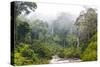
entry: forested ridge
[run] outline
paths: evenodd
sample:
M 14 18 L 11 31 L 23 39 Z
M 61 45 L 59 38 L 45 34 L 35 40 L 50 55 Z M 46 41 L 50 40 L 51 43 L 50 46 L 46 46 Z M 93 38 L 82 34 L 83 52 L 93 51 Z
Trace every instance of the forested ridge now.
M 20 8 L 16 8 L 18 13 L 15 15 L 16 19 L 15 24 L 15 31 L 14 29 L 15 40 L 14 51 L 12 51 L 12 58 L 14 58 L 14 62 L 12 62 L 12 64 L 17 65 L 35 64 L 47 64 L 50 62 L 48 61 L 52 59 L 52 56 L 56 55 L 60 57 L 61 58 L 67 59 L 71 58 L 72 59 L 77 58 L 83 61 L 86 61 L 97 60 L 97 13 L 95 9 L 93 8 L 87 8 L 86 10 L 82 10 L 80 13 L 80 14 L 76 19 L 74 22 L 70 17 L 69 19 L 67 13 L 60 13 L 58 17 L 50 24 L 48 24 L 48 22 L 38 19 L 34 19 L 34 17 L 31 21 L 27 19 L 23 16 L 21 16 L 21 12 L 25 11 L 25 15 L 26 15 L 30 12 L 26 9 L 25 5 L 29 5 L 30 9 L 33 10 L 33 14 L 36 9 L 37 5 L 34 3 L 28 2 L 30 3 L 24 2 L 20 2 L 21 6 L 22 5 L 24 6 Z M 16 4 L 17 7 L 20 4 Z

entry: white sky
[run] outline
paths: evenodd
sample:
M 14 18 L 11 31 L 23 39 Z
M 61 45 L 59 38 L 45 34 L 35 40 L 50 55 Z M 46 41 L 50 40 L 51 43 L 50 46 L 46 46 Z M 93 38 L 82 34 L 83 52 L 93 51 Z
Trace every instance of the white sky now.
M 77 16 L 78 14 L 79 16 L 80 11 L 83 10 L 83 6 L 73 5 L 68 5 L 70 4 L 66 5 L 68 4 L 63 4 L 49 3 L 37 3 L 37 8 L 35 12 L 36 12 L 46 15 L 53 15 L 53 16 L 61 12 L 64 12 L 72 14 Z
M 36 8 L 35 12 L 33 12 L 29 15 L 28 16 L 29 19 L 32 19 L 34 16 L 36 18 L 37 17 L 42 20 L 50 21 L 51 20 L 56 19 L 59 14 L 59 13 L 64 12 L 68 14 L 70 14 L 77 17 L 78 15 L 79 17 L 80 11 L 81 11 L 85 8 L 82 7 L 84 6 L 74 5 L 69 4 L 71 5 L 67 4 L 51 3 L 48 3 L 40 2 L 35 3 L 37 4 L 37 10 Z
M 58 13 L 64 12 L 68 14 L 70 14 L 76 17 L 78 17 L 81 11 L 85 9 L 86 7 L 90 7 L 88 6 L 82 6 L 86 4 L 76 4 L 72 3 L 72 4 L 64 2 L 66 3 L 63 2 L 61 4 L 58 0 L 58 4 L 57 2 L 56 4 L 57 0 L 56 2 L 43 2 L 39 1 L 41 2 L 36 2 L 37 6 L 37 10 L 36 8 L 35 12 L 33 12 L 29 15 L 28 16 L 29 19 L 31 19 L 35 17 L 37 18 L 38 16 L 39 19 L 48 21 L 53 19 L 57 19 L 55 18 L 60 14 Z M 50 1 L 51 0 L 49 0 L 49 1 Z M 85 7 L 85 8 L 84 9 L 84 7 Z

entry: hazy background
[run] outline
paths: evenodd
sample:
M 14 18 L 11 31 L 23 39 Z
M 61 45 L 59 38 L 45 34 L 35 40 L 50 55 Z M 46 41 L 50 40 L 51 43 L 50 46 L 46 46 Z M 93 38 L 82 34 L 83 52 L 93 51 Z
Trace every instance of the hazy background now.
M 0 13 L 0 19 L 1 17 L 0 21 L 1 25 L 0 23 L 0 32 L 1 30 L 0 37 L 0 41 L 1 39 L 0 44 L 0 67 L 14 67 L 10 65 L 10 2 L 14 0 L 1 0 L 0 5 L 1 10 Z M 64 3 L 68 4 L 68 3 L 72 4 L 76 4 L 81 5 L 79 4 L 84 5 L 97 5 L 98 6 L 98 10 L 100 10 L 100 4 L 99 0 L 58 0 L 60 1 L 56 0 L 36 0 L 33 1 L 39 2 L 51 2 Z M 62 67 L 60 66 L 67 67 L 65 66 L 72 67 L 77 67 L 75 66 L 79 67 L 82 66 L 83 67 L 87 66 L 87 67 L 91 66 L 92 67 L 96 66 L 99 67 L 99 62 L 90 62 L 92 63 L 88 62 L 86 63 L 74 63 L 70 64 L 72 63 L 66 64 L 58 64 L 60 65 L 56 64 L 50 65 L 46 65 L 40 66 L 42 65 L 36 66 L 34 66 L 34 67 Z M 99 56 L 97 57 L 100 57 L 100 49 L 98 49 L 99 51 L 98 52 Z M 100 29 L 99 26 L 100 28 L 100 23 L 98 23 L 98 28 L 99 30 Z M 98 29 L 98 33 L 99 35 L 100 33 L 100 32 Z M 33 66 L 26 66 L 27 67 L 33 67 Z M 100 48 L 100 45 L 98 45 L 98 48 Z M 100 15 L 100 11 L 98 11 L 99 13 L 98 14 Z M 28 1 L 32 1 L 34 0 L 28 0 Z M 98 41 L 100 44 L 100 40 L 99 42 L 100 38 Z M 26 0 L 22 0 L 20 1 L 24 1 Z M 99 18 L 100 18 L 99 16 L 98 19 Z M 5 46 L 6 44 L 6 48 Z M 98 20 L 100 21 L 99 19 Z M 100 58 L 99 59 L 100 61 Z

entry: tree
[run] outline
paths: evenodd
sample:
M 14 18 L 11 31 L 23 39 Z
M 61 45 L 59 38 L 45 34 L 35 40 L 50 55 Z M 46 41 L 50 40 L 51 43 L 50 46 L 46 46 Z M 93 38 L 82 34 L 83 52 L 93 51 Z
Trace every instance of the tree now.
M 46 35 L 48 31 L 48 24 L 47 23 L 40 20 L 36 20 L 32 21 L 32 23 L 30 24 L 31 30 L 31 39 L 34 40 L 42 40 L 44 43 L 46 39 Z M 33 42 L 33 41 L 32 40 L 32 42 Z
M 66 40 L 67 34 L 68 36 L 71 32 L 71 29 L 74 21 L 72 19 L 72 15 L 68 14 L 63 12 L 64 13 L 59 14 L 59 15 L 55 21 L 54 22 L 53 24 L 52 22 L 53 34 L 54 40 L 56 38 L 60 38 L 58 44 L 61 44 L 64 48 L 67 44 Z
M 80 58 L 80 54 L 81 54 L 80 48 L 70 47 L 66 48 L 62 48 L 64 49 L 60 52 L 62 53 L 59 53 L 59 56 L 63 58 Z
M 30 37 L 26 37 L 26 35 L 29 36 L 27 34 L 29 31 L 29 27 L 28 23 L 24 20 L 24 21 L 19 21 L 18 22 L 17 17 L 23 13 L 27 15 L 28 14 L 33 11 L 34 12 L 37 7 L 36 3 L 32 2 L 19 1 L 15 1 L 11 4 L 14 4 L 14 18 L 12 15 L 12 17 L 15 21 L 14 20 L 15 24 L 15 28 L 14 26 L 15 31 L 14 32 L 16 43 L 21 42 L 23 42 L 25 38 L 30 38 Z M 20 19 L 22 20 L 22 18 Z M 28 41 L 27 39 L 26 41 Z
M 90 39 L 94 34 L 97 30 L 97 15 L 96 10 L 92 8 L 88 8 L 86 12 L 84 11 L 81 12 L 79 17 L 77 19 L 75 24 L 77 29 L 77 34 L 78 38 L 77 41 L 78 39 L 78 44 L 83 44 L 83 48 L 85 48 L 89 45 L 87 45 L 89 40 L 90 40 Z
M 16 40 L 16 43 L 24 42 L 25 40 L 26 35 L 27 35 L 30 30 L 29 24 L 26 22 L 15 22 L 17 23 L 16 26 L 16 31 L 14 32 L 16 32 L 15 36 Z
M 14 64 L 16 65 L 20 65 L 31 64 L 35 63 L 34 64 L 40 63 L 40 61 L 37 53 L 33 52 L 35 51 L 31 49 L 29 44 L 21 43 L 17 45 L 15 49 L 14 58 Z
M 84 61 L 92 61 L 97 60 L 97 34 L 95 34 L 91 39 L 89 45 L 88 46 L 83 53 L 82 52 L 81 59 Z
M 29 14 L 31 9 L 31 11 L 34 11 L 37 7 L 36 3 L 32 2 L 19 1 L 15 1 L 14 4 L 15 2 L 15 7 L 14 5 L 15 11 L 15 17 L 17 17 L 19 15 L 23 12 L 26 14 Z

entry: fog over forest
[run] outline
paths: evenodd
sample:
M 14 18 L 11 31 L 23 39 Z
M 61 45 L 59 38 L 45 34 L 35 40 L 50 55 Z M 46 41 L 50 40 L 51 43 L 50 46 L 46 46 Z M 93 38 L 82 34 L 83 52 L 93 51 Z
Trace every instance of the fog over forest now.
M 14 35 L 15 35 L 15 46 L 14 51 L 15 49 L 15 55 L 12 55 L 12 58 L 15 57 L 15 61 L 14 63 L 15 65 L 34 64 L 40 64 L 63 63 L 74 62 L 89 61 L 93 61 L 97 60 L 97 11 L 93 6 L 71 5 L 48 3 L 40 3 L 22 2 L 16 2 L 16 12 L 15 19 L 16 19 Z M 12 52 L 14 52 L 13 50 Z
M 35 12 L 31 12 L 27 17 L 30 19 L 35 18 L 39 18 L 41 20 L 49 22 L 49 23 L 54 20 L 58 18 L 57 17 L 64 13 L 66 13 L 64 14 L 68 17 L 67 18 L 75 21 L 75 20 L 79 15 L 82 10 L 84 10 L 84 8 L 85 7 L 81 6 L 73 5 L 75 6 L 71 5 L 73 6 L 69 5 L 57 4 L 51 4 L 41 3 L 37 3 L 37 10 L 36 8 Z M 70 8 L 75 8 L 73 9 Z M 67 9 L 66 10 L 66 8 L 67 8 Z

